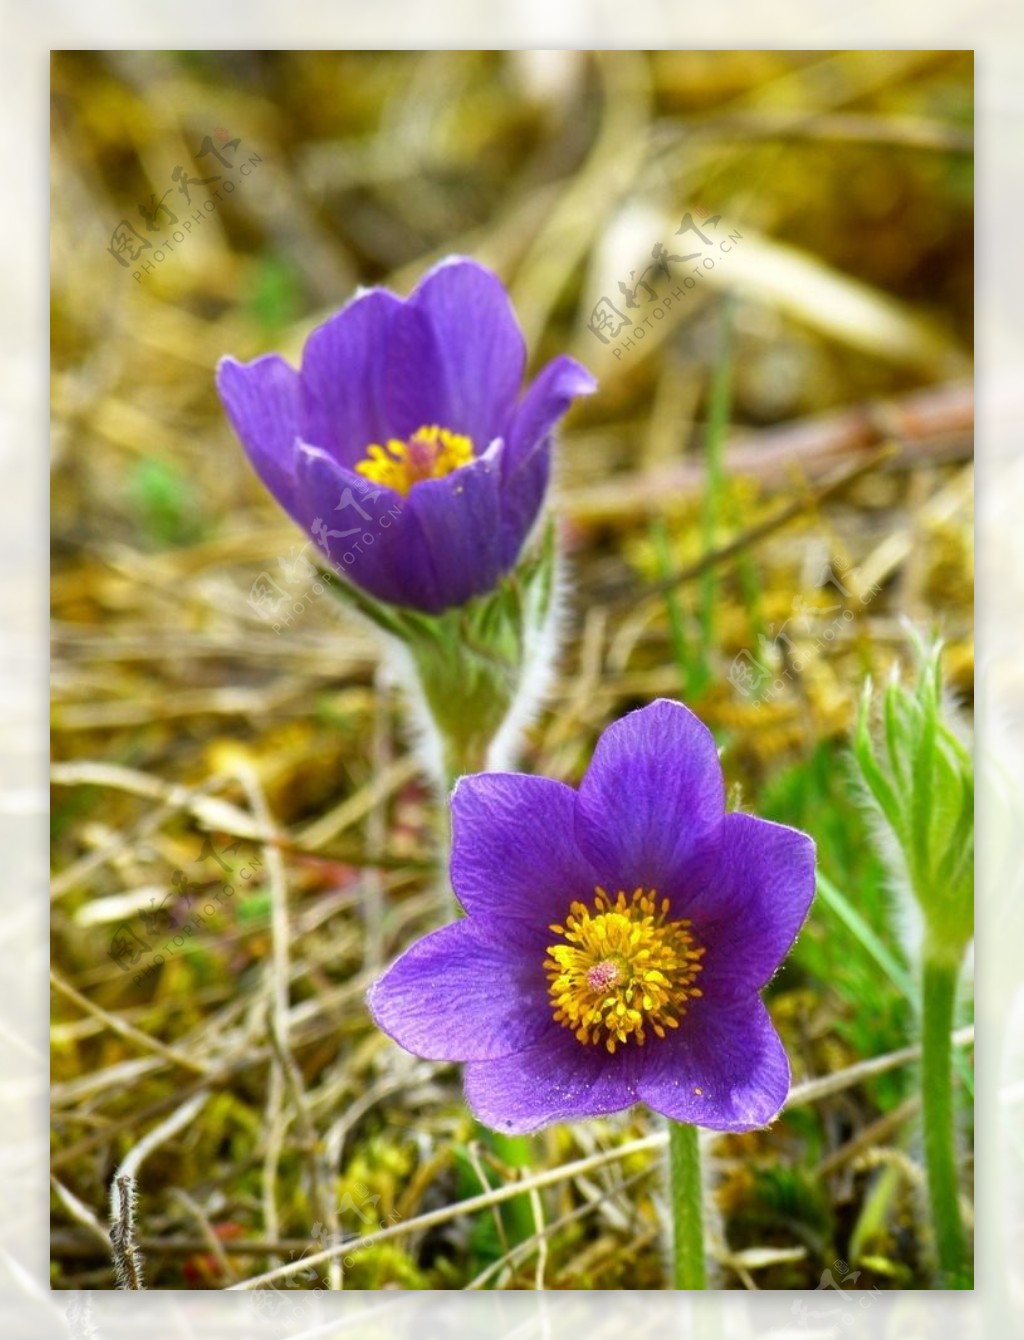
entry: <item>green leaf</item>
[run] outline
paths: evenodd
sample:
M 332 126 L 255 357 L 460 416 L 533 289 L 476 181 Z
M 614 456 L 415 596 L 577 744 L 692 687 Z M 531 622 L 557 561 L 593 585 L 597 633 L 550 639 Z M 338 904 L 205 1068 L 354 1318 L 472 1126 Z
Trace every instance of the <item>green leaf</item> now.
M 918 994 L 908 971 L 858 912 L 842 892 L 819 870 L 817 874 L 817 895 L 831 908 L 883 971 L 892 983 L 908 1000 L 914 1001 Z

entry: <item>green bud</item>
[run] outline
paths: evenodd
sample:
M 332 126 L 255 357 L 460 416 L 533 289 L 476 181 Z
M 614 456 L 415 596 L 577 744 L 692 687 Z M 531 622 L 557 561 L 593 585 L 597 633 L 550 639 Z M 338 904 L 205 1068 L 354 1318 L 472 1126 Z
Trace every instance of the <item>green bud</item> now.
M 941 643 L 929 646 L 917 641 L 919 662 L 916 683 L 908 687 L 894 674 L 879 701 L 869 679 L 864 686 L 853 750 L 869 796 L 895 842 L 883 844 L 882 855 L 893 868 L 896 885 L 908 887 L 922 911 L 926 930 L 926 955 L 958 965 L 974 934 L 974 779 L 972 755 L 955 732 L 950 708 L 944 700 L 940 667 Z

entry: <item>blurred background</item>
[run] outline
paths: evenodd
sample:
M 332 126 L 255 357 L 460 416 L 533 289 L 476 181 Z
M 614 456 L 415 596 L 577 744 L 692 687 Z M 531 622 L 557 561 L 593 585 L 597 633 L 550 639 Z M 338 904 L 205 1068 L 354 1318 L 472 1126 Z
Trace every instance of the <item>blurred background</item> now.
M 607 721 L 661 693 L 687 701 L 716 730 L 734 802 L 805 828 L 817 839 L 825 885 L 795 952 L 768 992 L 800 1083 L 901 1049 L 914 1032 L 903 975 L 912 929 L 895 924 L 845 760 L 860 683 L 909 658 L 903 620 L 947 638 L 946 673 L 965 710 L 973 705 L 972 60 L 971 52 L 62 52 L 52 57 L 53 790 L 53 1284 L 110 1288 L 102 1225 L 110 1176 L 141 1136 L 194 1090 L 208 1095 L 191 1123 L 145 1161 L 140 1214 L 151 1288 L 216 1288 L 300 1255 L 332 1233 L 369 1233 L 474 1195 L 503 1178 L 460 1107 L 457 1071 L 413 1062 L 372 1031 L 361 1000 L 378 967 L 438 917 L 432 846 L 436 805 L 406 748 L 400 709 L 371 639 L 315 593 L 303 537 L 262 491 L 227 424 L 212 385 L 219 356 L 299 355 L 305 334 L 364 283 L 407 290 L 442 255 L 473 254 L 506 280 L 530 345 L 531 369 L 568 350 L 596 373 L 600 389 L 564 425 L 555 495 L 576 591 L 561 673 L 523 765 L 575 783 Z M 788 1112 L 769 1132 L 715 1141 L 720 1282 L 729 1288 L 812 1288 L 840 1260 L 864 1288 L 922 1287 L 930 1248 L 917 1234 L 920 1183 L 914 1101 L 899 1068 Z M 545 1135 L 537 1145 L 539 1167 L 606 1151 L 607 1162 L 544 1193 L 545 1253 L 515 1254 L 489 1211 L 364 1248 L 328 1286 L 535 1287 L 661 1288 L 657 1157 L 614 1150 L 654 1127 L 637 1112 Z M 194 897 L 234 887 L 194 939 L 156 960 Z M 970 1073 L 963 1068 L 963 1120 L 970 1124 Z

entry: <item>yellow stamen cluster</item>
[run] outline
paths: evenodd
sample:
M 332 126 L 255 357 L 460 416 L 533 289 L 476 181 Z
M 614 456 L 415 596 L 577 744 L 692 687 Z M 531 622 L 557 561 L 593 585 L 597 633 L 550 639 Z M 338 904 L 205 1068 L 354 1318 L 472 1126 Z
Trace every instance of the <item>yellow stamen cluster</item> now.
M 357 471 L 372 482 L 388 487 L 405 496 L 416 482 L 444 477 L 475 459 L 472 439 L 436 425 L 420 427 L 408 440 L 389 439 L 385 446 L 374 443 L 367 448 L 367 458 L 356 466 Z
M 670 920 L 670 900 L 638 887 L 631 896 L 620 890 L 614 900 L 599 886 L 592 908 L 578 901 L 572 903 L 565 925 L 549 926 L 563 941 L 548 947 L 545 963 L 555 1021 L 571 1029 L 581 1044 L 604 1044 L 610 1054 L 632 1038 L 640 1046 L 646 1041 L 648 1028 L 660 1038 L 679 1025 L 687 1000 L 703 994 L 693 984 L 700 971 L 704 948 L 696 945 L 687 920 Z

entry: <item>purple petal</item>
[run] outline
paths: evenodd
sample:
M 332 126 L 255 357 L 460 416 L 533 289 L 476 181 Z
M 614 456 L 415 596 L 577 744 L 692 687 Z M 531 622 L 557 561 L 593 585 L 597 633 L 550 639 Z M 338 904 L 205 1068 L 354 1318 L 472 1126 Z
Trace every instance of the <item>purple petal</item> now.
M 392 490 L 372 485 L 363 477 L 338 465 L 324 450 L 299 443 L 296 487 L 298 518 L 338 573 L 381 600 L 431 611 L 441 608 L 430 555 L 417 519 L 410 512 L 406 501 Z
M 467 1102 L 480 1121 L 494 1129 L 514 1133 L 528 1133 L 551 1123 L 579 1120 L 607 1114 L 627 1108 L 637 1101 L 643 1060 L 639 1048 L 622 1048 L 612 1055 L 602 1046 L 581 1044 L 569 1029 L 556 1023 L 549 1017 L 548 1025 L 537 1041 L 522 1051 L 496 1059 L 470 1062 L 465 1068 L 464 1083 Z
M 726 814 L 706 857 L 696 862 L 692 875 L 694 891 L 676 910 L 693 921 L 695 937 L 706 949 L 698 986 L 717 999 L 733 999 L 755 992 L 766 984 L 791 947 L 808 914 L 815 890 L 815 846 L 804 832 L 741 813 Z
M 457 896 L 471 918 L 502 916 L 515 924 L 517 937 L 543 951 L 551 940 L 550 925 L 562 921 L 573 899 L 592 900 L 597 879 L 576 846 L 573 825 L 575 792 L 565 784 L 543 777 L 518 774 L 484 773 L 460 778 L 451 799 L 452 825 L 451 879 Z
M 531 956 L 524 956 L 511 945 L 464 920 L 434 931 L 406 950 L 368 992 L 368 1004 L 375 1022 L 403 1048 L 423 1058 L 449 1061 L 484 1060 L 505 1056 L 529 1046 L 551 1020 L 543 967 Z
M 378 391 L 389 437 L 405 440 L 422 427 L 435 425 L 462 432 L 453 422 L 452 399 L 449 390 L 450 354 L 443 346 L 427 315 L 410 302 L 401 305 L 390 330 L 386 347 L 376 350 Z M 477 451 L 482 451 L 486 444 L 473 440 Z
M 577 842 L 610 891 L 645 886 L 668 896 L 685 886 L 687 867 L 724 814 L 724 784 L 714 740 L 706 726 L 682 704 L 659 700 L 612 723 L 602 734 L 579 790 L 575 826 Z
M 527 463 L 528 457 L 548 439 L 555 424 L 566 412 L 575 398 L 595 392 L 597 381 L 582 365 L 567 355 L 560 355 L 547 364 L 534 379 L 517 407 L 508 433 L 509 453 L 506 464 L 506 477 L 510 477 Z
M 715 1004 L 706 999 L 692 1001 L 678 1029 L 644 1047 L 649 1053 L 639 1084 L 639 1098 L 656 1111 L 675 1120 L 724 1131 L 745 1131 L 765 1126 L 779 1113 L 788 1095 L 790 1080 L 789 1060 L 763 1003 L 754 995 L 742 1001 Z
M 301 398 L 299 377 L 292 367 L 277 355 L 267 355 L 245 365 L 230 357 L 223 357 L 218 364 L 216 376 L 217 389 L 231 423 L 260 479 L 280 504 L 294 518 L 298 515 L 294 480 L 296 440 L 300 433 Z
M 472 438 L 478 454 L 496 437 L 504 436 L 522 380 L 525 363 L 525 345 L 511 302 L 499 278 L 475 261 L 465 258 L 452 258 L 438 265 L 423 279 L 409 299 L 408 306 L 428 318 L 444 363 L 444 382 L 448 403 L 448 420 L 437 422 Z
M 585 368 L 568 356 L 561 356 L 547 364 L 533 381 L 516 410 L 509 431 L 504 463 L 503 496 L 503 561 L 509 566 L 514 563 L 541 507 L 550 477 L 552 433 L 557 422 L 567 410 L 575 397 L 592 393 L 598 384 Z
M 303 349 L 301 378 L 305 413 L 304 438 L 329 452 L 339 463 L 351 467 L 365 456 L 370 443 L 383 443 L 390 434 L 379 392 L 378 371 L 386 357 L 390 335 L 403 303 L 387 290 L 373 289 L 361 294 L 312 332 Z
M 482 456 L 442 478 L 420 481 L 411 487 L 407 500 L 407 511 L 419 526 L 429 558 L 437 595 L 437 607 L 421 606 L 431 612 L 450 606 L 461 605 L 473 596 L 489 591 L 501 576 L 499 491 L 501 443 L 496 443 Z

